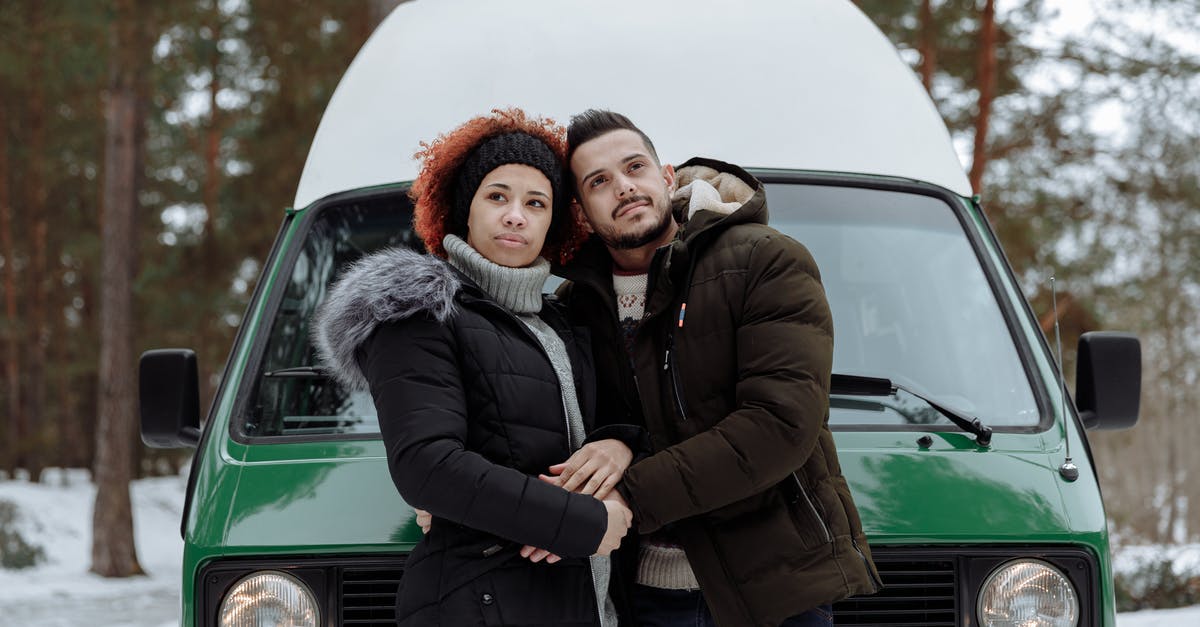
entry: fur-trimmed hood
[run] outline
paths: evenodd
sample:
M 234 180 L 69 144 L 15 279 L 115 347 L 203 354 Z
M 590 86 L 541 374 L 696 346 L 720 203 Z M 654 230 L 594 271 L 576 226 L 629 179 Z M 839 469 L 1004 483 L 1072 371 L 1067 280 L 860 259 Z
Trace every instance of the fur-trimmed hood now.
M 458 273 L 444 260 L 403 247 L 386 249 L 367 255 L 348 266 L 330 288 L 327 297 L 314 316 L 312 336 L 320 364 L 343 385 L 354 390 L 365 390 L 369 385 L 357 362 L 355 353 L 381 323 L 427 314 L 442 323 L 456 312 L 455 296 L 463 286 Z

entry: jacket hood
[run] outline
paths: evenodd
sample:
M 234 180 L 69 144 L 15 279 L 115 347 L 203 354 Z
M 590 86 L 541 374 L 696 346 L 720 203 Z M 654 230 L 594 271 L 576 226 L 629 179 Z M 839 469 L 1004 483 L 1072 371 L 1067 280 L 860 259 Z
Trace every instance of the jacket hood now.
M 768 216 L 765 189 L 760 181 L 738 166 L 713 159 L 697 157 L 688 160 L 676 168 L 676 182 L 679 190 L 672 196 L 673 212 L 681 227 L 677 240 L 689 244 L 696 238 L 709 231 L 719 231 L 734 225 L 752 223 L 767 224 Z
M 369 385 L 355 358 L 356 350 L 366 341 L 380 324 L 426 314 L 442 323 L 456 312 L 455 297 L 462 287 L 462 279 L 446 261 L 405 248 L 396 247 L 369 254 L 348 266 L 330 288 L 326 299 L 315 314 L 312 333 L 319 363 L 341 384 L 352 390 L 365 390 Z

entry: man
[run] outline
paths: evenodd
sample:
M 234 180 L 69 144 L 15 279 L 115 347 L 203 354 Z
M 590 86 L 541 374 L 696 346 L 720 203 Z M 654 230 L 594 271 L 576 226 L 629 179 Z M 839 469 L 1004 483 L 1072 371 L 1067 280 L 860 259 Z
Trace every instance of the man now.
M 634 513 L 634 527 L 642 534 L 631 596 L 637 625 L 791 626 L 832 624 L 830 604 L 847 596 L 874 593 L 880 585 L 850 492 L 842 476 L 827 419 L 833 336 L 832 321 L 815 263 L 804 246 L 766 226 L 767 212 L 762 184 L 738 167 L 696 158 L 681 166 L 678 180 L 673 166 L 660 164 L 651 140 L 623 115 L 591 109 L 573 118 L 568 130 L 568 160 L 579 202 L 594 234 L 570 265 L 557 271 L 571 281 L 559 291 L 574 324 L 590 328 L 598 375 L 599 414 L 614 422 L 646 425 L 653 452 L 627 468 L 617 488 Z M 587 447 L 550 471 L 565 488 L 593 492 L 617 479 L 596 468 L 611 468 L 619 455 Z M 686 184 L 673 214 L 671 197 L 679 182 Z

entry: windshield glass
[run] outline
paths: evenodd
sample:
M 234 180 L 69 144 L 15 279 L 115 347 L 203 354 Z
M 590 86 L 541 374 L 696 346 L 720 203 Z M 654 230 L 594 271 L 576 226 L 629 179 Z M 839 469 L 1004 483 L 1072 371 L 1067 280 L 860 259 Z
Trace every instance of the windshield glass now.
M 1039 423 L 1039 412 L 1011 336 L 977 258 L 952 208 L 938 199 L 916 194 L 855 188 L 777 183 L 767 185 L 772 226 L 805 244 L 817 260 L 835 321 L 835 373 L 886 378 L 994 427 L 1030 427 Z M 283 370 L 317 365 L 309 334 L 312 315 L 341 268 L 365 254 L 386 246 L 403 245 L 422 248 L 411 228 L 411 207 L 401 193 L 391 197 L 324 208 L 313 219 L 302 248 L 289 272 L 262 356 L 253 374 L 252 391 L 238 427 L 243 436 L 371 437 L 379 432 L 372 400 L 367 392 L 347 393 L 337 384 L 311 372 Z M 832 426 L 952 425 L 943 415 L 918 398 L 902 391 L 891 397 L 833 395 L 829 418 Z
M 791 184 L 767 185 L 771 225 L 804 244 L 816 258 L 834 318 L 835 340 L 833 372 L 886 378 L 994 427 L 1033 426 L 1039 422 L 1039 412 L 1009 329 L 973 249 L 951 207 L 937 198 L 915 194 L 856 188 Z M 900 425 L 951 424 L 944 416 L 916 397 L 901 391 L 894 397 L 834 396 L 831 400 L 830 425 Z
M 251 437 L 278 436 L 319 436 L 342 435 L 352 437 L 378 433 L 375 408 L 368 392 L 348 393 L 330 379 L 294 369 L 317 365 L 310 334 L 313 314 L 324 298 L 329 285 L 346 265 L 367 253 L 387 246 L 407 246 L 423 249 L 411 226 L 411 207 L 405 196 L 399 193 L 391 197 L 321 208 L 303 238 L 303 246 L 282 286 L 284 293 L 271 325 L 264 351 L 252 376 L 252 391 L 239 424 L 241 435 Z

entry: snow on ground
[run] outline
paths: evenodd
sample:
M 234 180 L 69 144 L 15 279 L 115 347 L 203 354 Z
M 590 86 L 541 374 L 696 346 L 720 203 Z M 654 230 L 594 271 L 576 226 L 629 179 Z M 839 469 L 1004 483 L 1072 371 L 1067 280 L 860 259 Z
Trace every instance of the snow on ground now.
M 1118 615 L 1118 627 L 1183 627 L 1200 625 L 1200 607 L 1191 607 L 1166 610 L 1148 610 L 1137 612 L 1122 613 Z
M 1167 546 L 1127 546 L 1114 550 L 1114 568 L 1116 572 L 1128 573 L 1140 567 L 1168 560 L 1172 563 L 1174 571 L 1181 574 L 1187 572 L 1195 573 L 1200 571 L 1200 544 L 1183 544 Z
M 182 545 L 179 528 L 186 477 L 171 477 L 140 480 L 132 484 L 135 536 L 139 560 L 147 575 L 123 580 L 108 580 L 88 573 L 94 488 L 85 470 L 50 471 L 40 485 L 20 480 L 0 481 L 0 499 L 17 503 L 19 526 L 24 539 L 45 548 L 47 560 L 35 568 L 18 571 L 0 570 L 0 627 L 165 627 L 177 625 Z M 1177 547 L 1132 547 L 1118 551 L 1114 561 L 1115 569 L 1126 572 L 1144 562 L 1169 554 L 1180 569 L 1200 570 L 1200 544 Z M 1117 627 L 1170 627 L 1200 625 L 1200 606 L 1170 610 L 1154 610 L 1119 614 Z
M 64 471 L 48 470 L 41 484 L 24 481 L 0 481 L 0 499 L 17 503 L 18 528 L 26 541 L 44 548 L 46 560 L 34 568 L 15 571 L 0 569 L 0 626 L 73 627 L 84 624 L 99 627 L 160 627 L 179 624 L 179 585 L 182 551 L 179 527 L 186 477 L 153 478 L 135 482 L 131 489 L 134 512 L 134 528 L 138 559 L 147 576 L 118 580 L 105 579 L 87 572 L 91 559 L 91 523 L 95 490 L 86 471 L 77 469 Z

